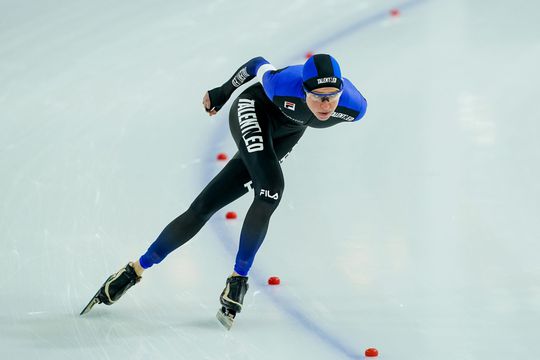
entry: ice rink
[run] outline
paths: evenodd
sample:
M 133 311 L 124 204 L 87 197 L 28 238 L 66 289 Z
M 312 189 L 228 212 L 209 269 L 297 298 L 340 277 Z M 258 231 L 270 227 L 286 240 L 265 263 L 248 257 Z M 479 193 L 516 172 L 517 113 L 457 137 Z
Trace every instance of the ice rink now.
M 498 2 L 483 0 L 204 1 L 0 0 L 0 359 L 182 359 L 221 360 L 364 359 L 365 348 L 377 347 L 380 360 L 449 360 L 540 359 L 540 143 L 540 19 L 540 2 L 529 0 Z M 145 273 L 143 279 L 114 306 L 99 305 L 82 318 L 79 313 L 109 274 L 142 254 L 169 222 L 182 212 L 224 164 L 215 159 L 218 152 L 234 153 L 235 147 L 228 130 L 227 107 L 210 119 L 200 105 L 204 92 L 223 83 L 244 62 L 260 54 L 278 67 L 305 62 L 306 52 L 332 53 L 340 62 L 343 73 L 365 95 L 369 106 L 363 120 L 326 129 L 309 129 L 283 165 L 286 192 L 252 270 L 244 309 L 229 333 L 214 318 L 226 277 L 231 273 L 242 220 L 252 198 L 251 193 L 217 213 L 193 240 Z M 274 287 L 265 284 L 269 276 L 280 276 L 282 284 Z M 238 220 L 225 220 L 226 211 L 237 211 Z M 390 16 L 390 9 L 399 9 L 399 16 Z

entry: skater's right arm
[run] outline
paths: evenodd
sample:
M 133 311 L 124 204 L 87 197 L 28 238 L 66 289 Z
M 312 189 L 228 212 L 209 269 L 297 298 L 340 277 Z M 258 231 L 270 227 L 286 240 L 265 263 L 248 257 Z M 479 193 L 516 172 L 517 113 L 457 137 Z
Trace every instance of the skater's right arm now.
M 256 77 L 259 70 L 262 72 L 275 69 L 267 60 L 262 57 L 257 57 L 250 60 L 239 68 L 230 79 L 221 86 L 208 91 L 203 98 L 203 105 L 210 116 L 215 115 L 226 102 L 237 88 Z

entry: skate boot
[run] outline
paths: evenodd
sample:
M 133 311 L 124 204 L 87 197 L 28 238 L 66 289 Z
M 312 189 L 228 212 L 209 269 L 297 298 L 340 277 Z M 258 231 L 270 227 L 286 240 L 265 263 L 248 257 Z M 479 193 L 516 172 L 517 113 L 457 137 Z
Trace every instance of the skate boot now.
M 114 274 L 109 277 L 83 310 L 80 315 L 84 314 L 91 310 L 94 305 L 101 303 L 108 305 L 112 305 L 114 303 L 131 287 L 140 281 L 141 277 L 137 275 L 131 263 L 129 263 Z
M 249 287 L 248 282 L 248 277 L 240 276 L 232 276 L 227 279 L 225 288 L 221 294 L 220 298 L 220 302 L 222 305 L 221 309 L 217 312 L 217 317 L 221 324 L 228 330 L 231 328 L 235 317 L 237 313 L 241 312 L 244 297 Z

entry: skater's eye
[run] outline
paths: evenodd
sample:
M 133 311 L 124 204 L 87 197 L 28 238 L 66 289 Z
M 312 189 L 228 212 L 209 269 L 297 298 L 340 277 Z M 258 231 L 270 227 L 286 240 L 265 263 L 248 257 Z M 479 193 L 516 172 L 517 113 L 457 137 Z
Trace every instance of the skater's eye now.
M 340 98 L 341 95 L 343 91 L 341 90 L 331 93 L 318 93 L 305 90 L 306 96 L 308 98 L 313 101 L 320 102 L 322 102 L 326 100 L 329 101 L 334 101 Z

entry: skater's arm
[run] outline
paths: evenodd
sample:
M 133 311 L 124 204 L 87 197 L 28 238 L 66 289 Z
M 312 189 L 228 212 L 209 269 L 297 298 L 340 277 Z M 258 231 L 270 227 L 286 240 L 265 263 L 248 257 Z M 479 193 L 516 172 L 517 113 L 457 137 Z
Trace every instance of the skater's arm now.
M 257 57 L 250 60 L 239 68 L 230 79 L 221 86 L 208 91 L 203 98 L 203 104 L 209 115 L 214 115 L 227 101 L 235 90 L 242 85 L 248 82 L 257 76 L 260 69 L 259 76 L 261 72 L 275 69 L 267 60 L 262 57 Z
M 348 79 L 344 78 L 344 92 L 340 100 L 339 107 L 347 111 L 342 111 L 345 113 L 351 115 L 347 120 L 350 121 L 355 122 L 363 118 L 366 112 L 367 108 L 367 102 L 363 95 L 360 92 Z M 352 117 L 353 120 L 349 119 Z

